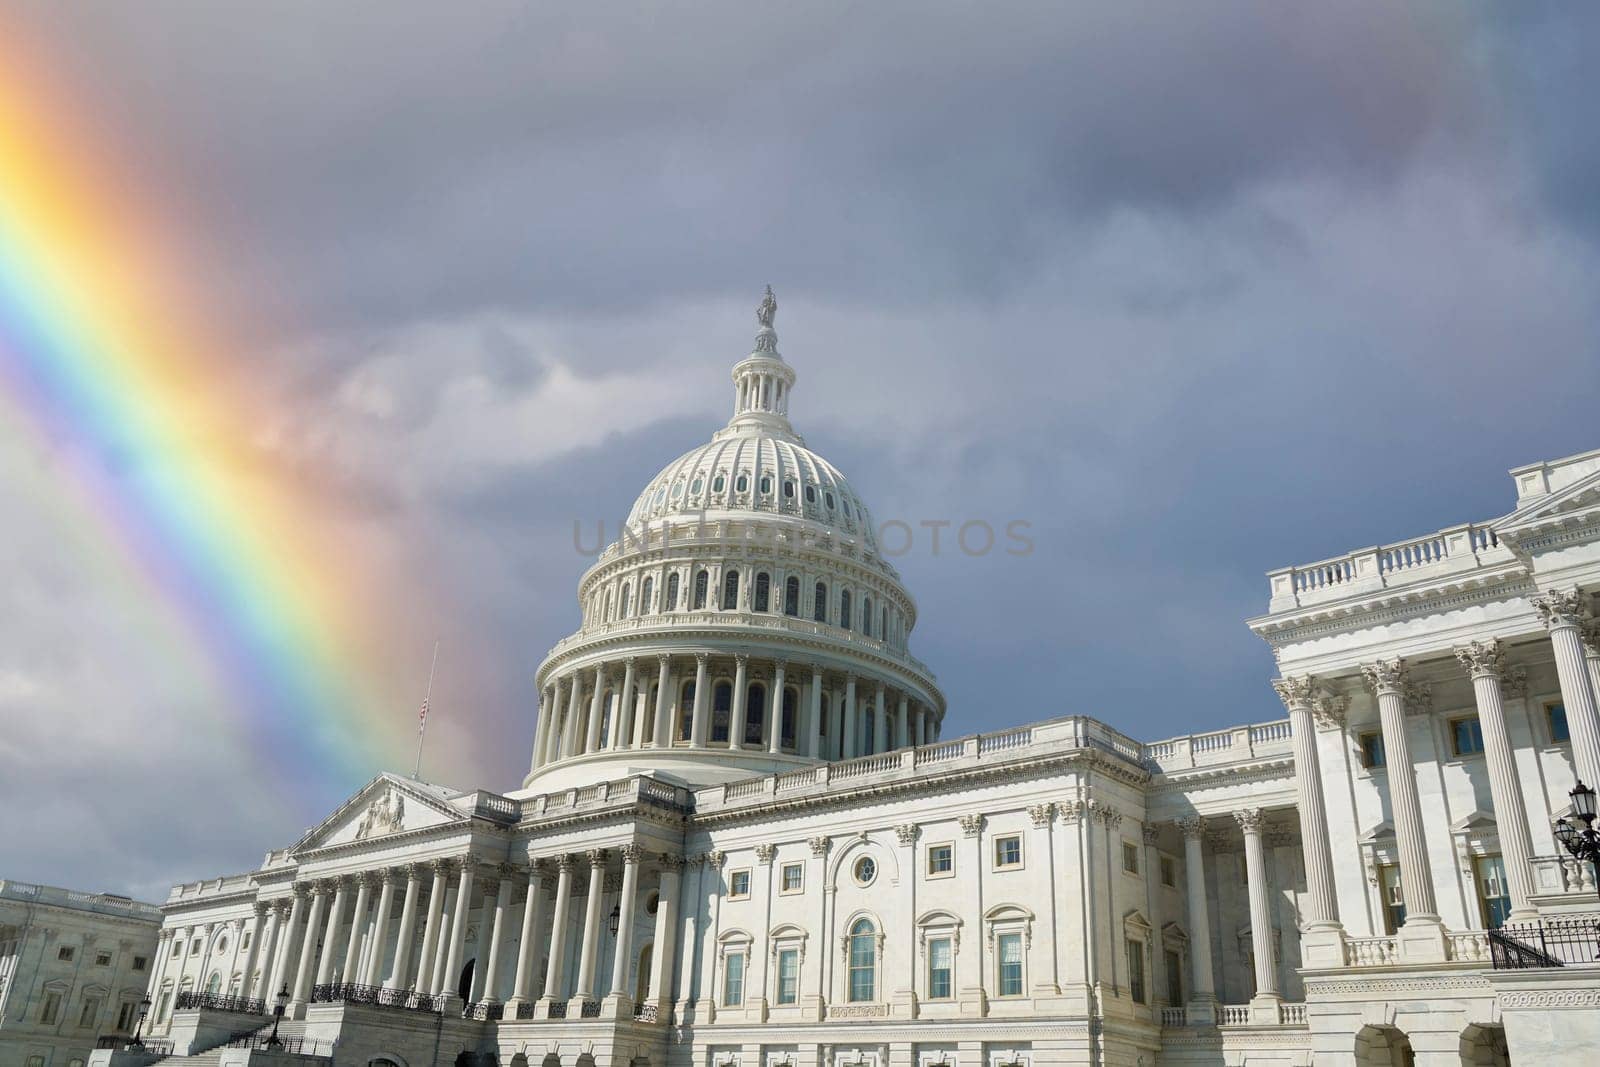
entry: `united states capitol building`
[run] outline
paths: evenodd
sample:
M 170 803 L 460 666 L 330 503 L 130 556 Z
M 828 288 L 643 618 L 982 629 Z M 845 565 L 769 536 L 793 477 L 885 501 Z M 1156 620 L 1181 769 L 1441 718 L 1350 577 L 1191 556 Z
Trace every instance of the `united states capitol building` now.
M 732 367 L 733 418 L 705 444 L 668 463 L 636 498 L 625 531 L 579 579 L 580 626 L 539 665 L 530 769 L 515 790 L 462 789 L 384 773 L 253 871 L 175 887 L 164 906 L 146 1047 L 99 1055 L 141 1065 L 168 1054 L 225 1063 L 278 1055 L 263 1040 L 281 995 L 279 1038 L 291 1052 L 367 1067 L 497 1062 L 501 1067 L 1152 1067 L 1159 1064 L 1474 1065 L 1578 1062 L 1600 1047 L 1594 869 L 1569 857 L 1552 832 L 1577 779 L 1600 783 L 1600 634 L 1591 618 L 1591 591 L 1600 591 L 1600 452 L 1515 468 L 1505 515 L 1270 573 L 1265 612 L 1247 624 L 1274 649 L 1282 717 L 1184 737 L 1140 740 L 1063 704 L 1057 718 L 970 736 L 946 736 L 947 705 L 933 671 L 911 653 L 918 606 L 880 547 L 872 513 L 841 472 L 806 445 L 789 420 L 797 373 L 779 353 L 769 290 L 752 353 Z

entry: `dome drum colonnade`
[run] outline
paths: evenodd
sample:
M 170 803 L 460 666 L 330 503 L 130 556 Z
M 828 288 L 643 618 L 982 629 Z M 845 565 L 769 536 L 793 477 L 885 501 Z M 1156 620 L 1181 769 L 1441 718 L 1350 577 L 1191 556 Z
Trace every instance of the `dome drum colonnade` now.
M 786 418 L 795 375 L 778 353 L 772 321 L 777 306 L 769 291 L 761 307 L 755 349 L 734 367 L 735 416 L 712 440 L 668 465 L 638 497 L 622 535 L 580 581 L 581 630 L 557 645 L 538 671 L 541 706 L 527 786 L 556 765 L 620 753 L 632 766 L 649 765 L 670 776 L 688 766 L 667 755 L 730 755 L 687 772 L 728 779 L 797 762 L 847 759 L 938 739 L 945 704 L 930 671 L 906 650 L 916 616 L 914 603 L 892 567 L 878 555 L 870 514 L 839 471 L 806 447 Z

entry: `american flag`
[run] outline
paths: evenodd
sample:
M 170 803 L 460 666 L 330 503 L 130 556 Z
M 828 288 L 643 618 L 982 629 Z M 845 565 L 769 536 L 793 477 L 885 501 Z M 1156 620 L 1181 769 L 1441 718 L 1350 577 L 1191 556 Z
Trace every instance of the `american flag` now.
M 421 704 L 418 717 L 419 725 L 419 735 L 424 731 L 429 708 L 429 703 L 426 698 Z

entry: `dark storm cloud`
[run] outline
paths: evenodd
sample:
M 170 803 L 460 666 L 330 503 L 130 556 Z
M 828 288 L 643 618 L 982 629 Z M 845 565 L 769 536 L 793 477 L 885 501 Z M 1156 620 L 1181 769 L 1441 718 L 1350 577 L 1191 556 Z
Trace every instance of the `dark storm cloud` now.
M 436 635 L 445 646 L 426 774 L 467 787 L 513 788 L 527 766 L 537 662 L 577 622 L 574 522 L 616 527 L 649 477 L 727 417 L 730 366 L 748 347 L 760 284 L 778 288 L 781 348 L 800 374 L 792 411 L 808 442 L 844 469 L 880 521 L 904 521 L 918 536 L 896 564 L 921 607 L 912 648 L 940 674 L 955 732 L 1084 711 L 1146 738 L 1276 717 L 1270 654 L 1242 625 L 1267 603 L 1264 571 L 1507 511 L 1510 465 L 1595 447 L 1591 401 L 1600 385 L 1595 134 L 1586 99 L 1599 38 L 1578 14 L 1433 4 L 639 5 L 598 10 L 531 5 L 108 3 L 27 8 L 34 55 L 68 85 L 131 186 L 154 191 L 196 260 L 189 293 L 242 334 L 235 360 L 278 414 L 258 447 L 387 559 L 428 634 L 422 647 L 391 649 L 396 673 L 412 672 Z M 252 760 L 159 654 L 126 639 L 147 621 L 105 608 L 107 579 L 74 554 L 71 519 L 31 510 L 5 531 L 22 580 L 0 583 L 12 658 L 0 657 L 0 714 L 28 717 L 0 741 L 0 805 L 23 811 L 89 777 L 118 804 L 93 806 L 105 829 L 91 857 L 73 843 L 88 801 L 48 806 L 18 846 L 26 876 L 97 889 L 245 868 L 316 820 L 359 782 L 278 783 L 236 772 Z M 1028 522 L 1031 552 L 966 554 L 951 546 L 961 522 Z M 0 478 L 44 479 L 31 445 L 0 436 Z M 179 835 L 168 813 L 195 808 L 208 801 Z M 934 553 L 926 523 L 951 522 Z

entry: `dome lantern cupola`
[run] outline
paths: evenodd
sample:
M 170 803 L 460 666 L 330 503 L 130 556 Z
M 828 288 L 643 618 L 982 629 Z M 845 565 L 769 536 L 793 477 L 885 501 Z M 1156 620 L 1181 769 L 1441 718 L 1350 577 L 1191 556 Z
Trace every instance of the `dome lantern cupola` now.
M 735 432 L 754 429 L 794 439 L 795 435 L 787 417 L 789 396 L 796 379 L 795 372 L 782 358 L 777 349 L 777 336 L 774 326 L 777 304 L 770 284 L 757 310 L 758 328 L 753 352 L 733 368 L 732 376 L 735 386 L 735 410 L 728 429 Z

